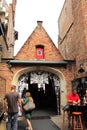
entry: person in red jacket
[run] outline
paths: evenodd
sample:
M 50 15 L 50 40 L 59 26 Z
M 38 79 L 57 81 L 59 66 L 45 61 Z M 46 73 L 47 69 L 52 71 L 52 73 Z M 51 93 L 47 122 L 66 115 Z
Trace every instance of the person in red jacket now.
M 73 88 L 71 93 L 69 93 L 67 97 L 67 101 L 69 105 L 80 105 L 80 98 L 77 92 L 77 89 L 75 88 Z M 72 112 L 71 111 L 73 110 L 70 110 L 70 106 L 67 112 L 68 116 L 69 126 L 70 127 L 71 114 Z
M 75 88 L 73 88 L 71 93 L 68 94 L 67 98 L 67 102 L 71 105 L 79 105 L 80 103 L 80 98 L 77 92 L 77 89 Z

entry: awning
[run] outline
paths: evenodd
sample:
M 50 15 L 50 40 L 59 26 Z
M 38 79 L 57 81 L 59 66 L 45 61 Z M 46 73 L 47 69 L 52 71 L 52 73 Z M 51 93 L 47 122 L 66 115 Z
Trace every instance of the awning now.
M 37 61 L 23 60 L 9 60 L 7 63 L 12 66 L 16 66 L 15 65 L 19 66 L 23 65 L 22 66 L 28 65 L 26 66 L 42 66 L 40 65 L 44 66 L 42 65 L 51 66 L 65 66 L 69 63 L 66 61 Z

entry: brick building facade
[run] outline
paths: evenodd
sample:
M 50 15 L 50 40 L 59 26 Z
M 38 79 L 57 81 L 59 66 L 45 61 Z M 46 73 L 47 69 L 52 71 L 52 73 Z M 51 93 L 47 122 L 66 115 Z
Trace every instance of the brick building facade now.
M 59 18 L 58 25 L 59 23 L 59 41 L 58 43 L 59 49 L 57 48 L 47 33 L 43 26 L 42 21 L 37 21 L 37 25 L 33 32 L 32 33 L 25 42 L 15 57 L 13 57 L 15 40 L 14 34 L 15 34 L 14 26 L 15 10 L 16 1 L 14 0 L 10 6 L 9 17 L 8 28 L 6 38 L 7 51 L 5 51 L 6 53 L 6 57 L 1 57 L 0 70 L 0 95 L 4 96 L 5 92 L 11 91 L 10 90 L 10 88 L 11 84 L 15 84 L 17 87 L 17 91 L 21 94 L 23 93 L 22 92 L 25 87 L 30 91 L 33 96 L 33 97 L 37 104 L 42 103 L 38 101 L 42 100 L 38 97 L 40 91 L 44 90 L 44 91 L 43 95 L 46 96 L 46 93 L 49 99 L 46 101 L 50 103 L 50 100 L 53 100 L 54 104 L 55 107 L 56 105 L 57 112 L 60 113 L 61 106 L 65 105 L 66 103 L 66 95 L 70 92 L 73 85 L 79 88 L 79 93 L 81 89 L 85 85 L 86 88 L 86 70 L 87 72 L 86 57 L 87 54 L 86 49 L 87 40 L 86 29 L 86 10 L 87 2 L 84 0 L 77 1 L 75 0 L 65 0 L 65 2 Z M 3 49 L 4 47 L 2 47 L 1 52 L 2 55 L 4 53 Z M 3 41 L 3 45 L 5 43 L 4 39 Z M 3 38 L 3 35 L 0 36 Z M 45 104 L 47 105 L 46 102 L 45 100 Z
M 60 15 L 59 20 L 59 41 L 58 46 L 59 44 L 59 49 L 64 58 L 64 59 L 69 60 L 74 60 L 75 62 L 74 78 L 73 81 L 74 86 L 78 87 L 79 90 L 77 91 L 84 90 L 83 95 L 85 91 L 86 88 L 87 90 L 87 20 L 86 16 L 87 12 L 87 1 L 83 0 L 77 0 L 79 1 L 71 0 L 65 0 L 65 2 Z
M 15 32 L 16 32 L 14 28 L 15 16 L 15 12 L 16 0 L 13 0 L 12 3 L 13 4 L 8 5 L 6 1 L 5 0 L 1 0 L 0 3 L 0 96 L 3 96 L 7 89 L 7 86 L 10 86 L 11 84 L 12 77 L 8 67 L 7 62 L 9 59 L 13 59 L 14 55 L 14 46 L 16 38 L 15 36 Z
M 26 41 L 15 57 L 14 60 L 9 60 L 8 64 L 10 68 L 11 73 L 12 71 L 11 75 L 13 75 L 12 80 L 12 84 L 14 84 L 19 87 L 20 85 L 20 81 L 23 80 L 23 76 L 29 79 L 27 82 L 28 82 L 28 88 L 34 85 L 36 85 L 38 89 L 39 88 L 41 84 L 42 85 L 44 89 L 43 83 L 45 86 L 45 91 L 47 86 L 53 87 L 54 91 L 56 91 L 56 97 L 58 93 L 61 96 L 57 98 L 60 100 L 60 101 L 62 105 L 66 103 L 66 99 L 67 92 L 71 87 L 71 80 L 73 79 L 73 75 L 72 75 L 74 67 L 73 66 L 74 62 L 72 61 L 65 61 L 58 49 L 56 47 L 51 39 L 44 28 L 43 29 L 42 21 L 37 21 L 37 26 L 35 29 Z M 33 91 L 34 97 L 35 95 L 35 94 L 34 87 Z M 41 78 L 42 81 L 41 81 L 37 78 Z M 7 86 L 7 92 L 9 88 Z M 54 80 L 56 80 L 55 82 L 54 84 Z M 56 85 L 54 85 L 55 83 Z M 57 88 L 57 92 L 56 90 Z M 63 100 L 64 98 L 65 100 Z M 42 77 L 39 77 L 40 76 Z M 56 83 L 57 81 L 57 84 Z

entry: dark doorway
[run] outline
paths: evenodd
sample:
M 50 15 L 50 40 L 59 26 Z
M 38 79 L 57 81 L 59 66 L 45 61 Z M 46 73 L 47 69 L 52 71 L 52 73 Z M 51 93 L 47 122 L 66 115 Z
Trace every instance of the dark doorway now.
M 56 97 L 55 90 L 53 90 L 52 86 L 48 85 L 45 86 L 45 93 L 43 89 L 43 88 L 38 89 L 37 84 L 32 84 L 32 86 L 31 84 L 29 88 L 30 88 L 29 92 L 30 91 L 33 98 L 35 102 L 37 110 L 38 109 L 40 108 L 41 109 L 51 109 L 55 111 L 57 111 L 57 102 Z
M 55 75 L 51 73 L 47 72 L 39 71 L 40 72 L 34 71 L 35 72 L 31 72 L 21 75 L 19 79 L 18 90 L 21 96 L 25 87 L 27 90 L 28 91 L 30 92 L 33 98 L 36 105 L 36 109 L 48 109 L 54 111 L 55 111 L 56 114 L 60 114 L 60 89 L 59 78 Z

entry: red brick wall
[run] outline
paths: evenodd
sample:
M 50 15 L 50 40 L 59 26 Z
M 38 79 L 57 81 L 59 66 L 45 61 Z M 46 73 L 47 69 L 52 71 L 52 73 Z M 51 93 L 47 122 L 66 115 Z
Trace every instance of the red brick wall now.
M 0 78 L 1 76 L 2 80 L 3 78 L 5 83 L 3 84 L 3 88 L 5 84 L 5 92 L 6 91 L 10 91 L 11 82 L 13 77 L 13 75 L 11 71 L 9 69 L 7 64 L 5 63 L 1 63 L 0 68 Z M 1 81 L 0 83 L 1 85 Z M 3 92 L 4 92 L 4 91 L 3 90 Z
M 83 76 L 86 76 L 86 73 L 82 74 L 78 74 L 78 70 L 80 66 L 80 64 L 82 64 L 85 60 L 87 63 L 86 58 L 87 60 L 87 16 L 86 18 L 87 12 L 87 1 L 83 0 L 71 0 L 71 2 L 72 6 L 67 6 L 66 6 L 69 1 L 65 0 L 65 2 L 62 12 L 63 10 L 64 12 L 65 8 L 65 6 L 67 11 L 67 8 L 71 8 L 72 7 L 72 10 L 69 15 L 69 12 L 66 14 L 68 18 L 72 11 L 73 19 L 71 28 L 70 28 L 67 33 L 67 29 L 65 32 L 66 32 L 65 37 L 63 37 L 63 38 L 59 40 L 59 49 L 63 55 L 65 59 L 70 59 L 68 60 L 75 59 L 76 61 L 76 68 L 75 72 L 76 78 Z M 66 26 L 66 23 L 70 23 L 72 22 L 68 19 L 65 19 L 63 26 Z M 64 17 L 61 12 L 61 15 L 60 24 L 63 17 Z M 63 32 L 63 29 L 62 30 Z M 60 34 L 59 35 L 60 37 Z

